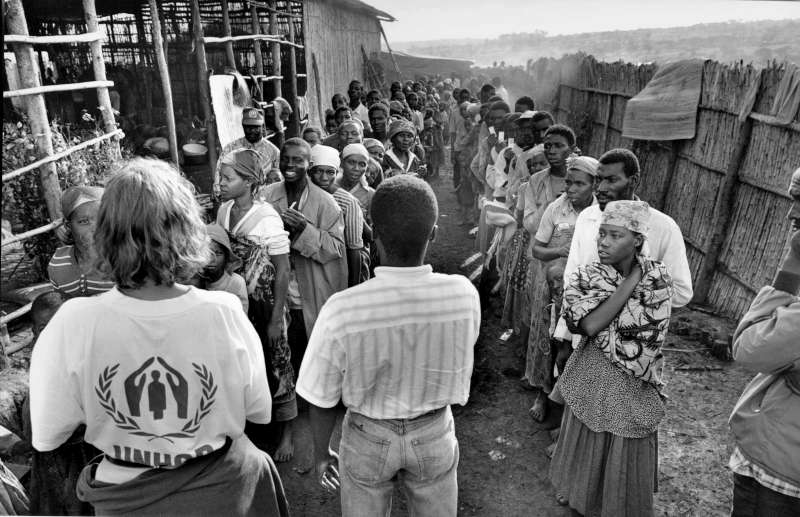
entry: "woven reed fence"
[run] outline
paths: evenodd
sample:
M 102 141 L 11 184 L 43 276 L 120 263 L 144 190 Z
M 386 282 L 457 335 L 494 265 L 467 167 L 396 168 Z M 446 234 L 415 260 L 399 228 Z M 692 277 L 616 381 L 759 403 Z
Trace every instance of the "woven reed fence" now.
M 800 113 L 787 125 L 780 125 L 769 113 L 787 64 L 772 63 L 760 70 L 748 65 L 707 61 L 704 66 L 696 134 L 693 139 L 670 142 L 633 141 L 622 137 L 622 123 L 627 100 L 643 89 L 655 72 L 657 66 L 599 62 L 590 56 L 579 54 L 529 63 L 526 71 L 530 81 L 526 93 L 531 94 L 562 123 L 568 124 L 576 131 L 579 146 L 585 154 L 598 157 L 606 150 L 616 147 L 632 148 L 639 158 L 643 170 L 639 196 L 674 218 L 683 232 L 696 291 L 695 302 L 705 304 L 721 315 L 737 318 L 743 314 L 759 288 L 770 282 L 786 249 L 790 223 L 786 218 L 790 203 L 787 188 L 792 171 L 800 166 Z M 751 115 L 743 125 L 737 119 L 747 93 L 755 81 L 761 82 Z M 716 207 L 727 182 L 730 187 L 730 202 Z

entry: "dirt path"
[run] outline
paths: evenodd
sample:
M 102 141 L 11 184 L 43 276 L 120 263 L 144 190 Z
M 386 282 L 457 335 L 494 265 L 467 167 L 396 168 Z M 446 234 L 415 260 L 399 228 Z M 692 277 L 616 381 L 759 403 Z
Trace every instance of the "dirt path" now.
M 527 411 L 533 401 L 532 393 L 522 389 L 518 381 L 524 366 L 520 343 L 500 341 L 499 313 L 502 301 L 494 297 L 489 307 L 484 307 L 481 336 L 476 346 L 471 398 L 467 406 L 453 408 L 461 456 L 459 467 L 459 515 L 496 517 L 537 516 L 562 516 L 570 513 L 555 503 L 553 490 L 547 477 L 548 460 L 543 450 L 550 442 L 547 430 L 531 421 Z M 667 351 L 667 379 L 670 397 L 667 417 L 660 427 L 659 492 L 656 496 L 656 514 L 666 516 L 691 515 L 704 516 L 729 514 L 731 495 L 730 473 L 725 468 L 731 450 L 726 418 L 750 375 L 733 365 L 715 360 L 695 340 L 672 334 L 666 347 L 680 351 Z M 324 493 L 315 483 L 311 467 L 310 437 L 306 415 L 302 413 L 297 425 L 297 456 L 293 462 L 278 466 L 295 516 L 340 516 L 338 496 Z M 429 251 L 428 260 L 437 272 L 465 274 L 458 266 L 473 252 L 474 240 L 467 235 L 468 228 L 458 225 L 457 207 L 449 176 L 445 176 L 433 183 L 439 201 L 440 215 L 438 238 Z M 733 324 L 698 312 L 682 311 L 675 315 L 702 328 L 715 327 L 730 331 Z M 710 371 L 682 371 L 674 369 L 683 365 L 704 366 L 722 369 Z M 402 498 L 399 493 L 394 515 L 406 516 Z M 492 460 L 490 453 L 501 453 L 502 459 Z

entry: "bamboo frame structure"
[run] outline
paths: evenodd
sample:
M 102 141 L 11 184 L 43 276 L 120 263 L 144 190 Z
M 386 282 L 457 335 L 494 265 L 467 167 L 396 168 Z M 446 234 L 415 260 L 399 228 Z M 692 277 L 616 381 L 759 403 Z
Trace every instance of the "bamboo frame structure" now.
M 213 172 L 216 166 L 217 159 L 216 152 L 216 124 L 211 103 L 210 89 L 208 81 L 208 71 L 202 23 L 199 2 L 199 0 L 191 0 L 195 53 L 200 91 L 200 101 L 204 116 L 207 133 L 206 140 L 208 151 L 208 159 L 210 170 Z
M 46 157 L 6 174 L 2 175 L 2 181 L 5 182 L 11 180 L 28 172 L 36 169 L 46 164 L 54 162 L 66 157 L 73 153 L 117 136 L 124 136 L 122 129 L 116 129 L 113 131 L 99 136 L 72 146 L 63 151 Z
M 289 52 L 289 79 L 287 91 L 288 101 L 292 109 L 289 121 L 288 128 L 289 137 L 299 136 L 299 115 L 297 107 L 297 64 L 295 46 L 295 29 L 293 19 L 288 19 L 288 35 L 291 45 L 288 50 Z
M 229 10 L 228 0 L 220 0 L 222 12 L 222 21 L 224 34 L 225 38 L 224 39 L 226 55 L 229 66 L 235 69 L 237 69 L 233 46 L 232 32 L 231 28 Z
M 106 88 L 114 86 L 113 81 L 103 80 L 90 81 L 78 83 L 47 85 L 39 85 L 32 87 L 3 92 L 3 98 L 10 98 L 24 96 L 33 96 L 51 93 L 81 90 L 99 88 Z
M 148 0 L 149 4 L 152 23 L 152 32 L 154 52 L 158 68 L 165 105 L 165 110 L 170 149 L 170 153 L 173 163 L 177 166 L 179 162 L 177 143 L 176 127 L 169 71 L 165 54 L 164 45 L 164 40 L 162 36 L 162 29 L 158 7 L 157 0 Z
M 277 45 L 271 45 L 272 70 L 274 76 L 281 77 L 273 82 L 273 92 L 275 97 L 282 96 L 282 68 L 280 51 L 280 47 Z M 277 4 L 277 0 L 270 0 L 270 4 L 272 7 L 265 7 L 269 13 L 269 33 L 274 34 L 278 33 L 278 23 L 277 16 L 278 10 L 274 8 Z
M 43 95 L 30 95 L 26 99 L 26 109 L 32 133 L 37 136 L 35 143 L 38 156 L 48 156 L 53 154 L 52 136 Z M 20 73 L 20 83 L 28 90 L 34 90 L 41 87 L 39 67 L 31 44 L 22 43 L 12 45 Z M 51 221 L 55 221 L 61 218 L 61 205 L 60 201 L 61 193 L 58 177 L 55 167 L 51 162 L 41 166 L 39 175 L 45 201 Z M 21 0 L 9 0 L 5 3 L 6 33 L 28 36 L 27 22 Z
M 104 129 L 107 134 L 116 130 L 116 123 L 110 98 L 108 87 L 98 87 L 97 92 L 98 100 L 104 125 Z M 93 70 L 96 81 L 101 82 L 106 81 L 106 72 L 103 56 L 101 40 L 97 40 L 90 43 Z M 94 0 L 82 0 L 87 29 L 92 33 L 99 33 L 99 28 Z M 116 148 L 117 153 L 119 156 L 119 147 L 117 143 Z
M 35 36 L 27 36 L 12 34 L 4 35 L 4 44 L 24 43 L 34 45 L 48 45 L 59 44 L 82 43 L 90 43 L 104 40 L 106 36 L 102 32 L 96 31 L 86 33 L 69 35 Z

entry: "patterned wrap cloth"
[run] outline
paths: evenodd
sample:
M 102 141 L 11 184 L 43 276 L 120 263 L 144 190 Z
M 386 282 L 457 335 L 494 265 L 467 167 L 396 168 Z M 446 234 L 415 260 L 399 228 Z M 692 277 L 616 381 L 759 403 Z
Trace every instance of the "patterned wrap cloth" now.
M 673 292 L 672 280 L 663 264 L 637 255 L 636 260 L 643 270 L 643 276 L 620 313 L 609 326 L 592 338 L 584 337 L 581 345 L 593 345 L 600 349 L 610 362 L 630 375 L 652 384 L 661 392 L 664 386 L 662 375 L 664 360 L 661 348 L 665 340 L 671 312 L 671 299 Z M 612 266 L 598 263 L 578 267 L 565 287 L 562 313 L 571 332 L 578 333 L 580 321 L 599 306 L 615 292 L 624 279 Z

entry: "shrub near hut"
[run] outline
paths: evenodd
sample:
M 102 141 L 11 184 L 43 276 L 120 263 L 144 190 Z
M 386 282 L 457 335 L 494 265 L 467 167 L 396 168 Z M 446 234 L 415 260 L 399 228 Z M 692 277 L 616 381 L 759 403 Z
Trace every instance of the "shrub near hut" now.
M 51 221 L 43 198 L 37 169 L 3 183 L 1 218 L 10 224 L 12 232 L 16 234 L 42 226 Z M 23 241 L 21 253 L 19 248 L 7 250 L 5 246 L 2 251 L 2 274 L 0 278 L 5 290 L 39 281 L 45 280 L 47 263 L 59 244 L 54 232 L 48 232 Z M 102 184 L 109 173 L 118 167 L 121 161 L 111 141 L 104 141 L 55 162 L 60 184 L 62 190 L 74 185 Z M 27 123 L 23 121 L 15 123 L 3 122 L 3 137 L 2 174 L 6 174 L 37 160 L 33 136 Z M 54 151 L 60 152 L 75 144 L 101 135 L 105 132 L 92 121 L 88 121 L 77 128 L 55 122 L 51 123 Z

